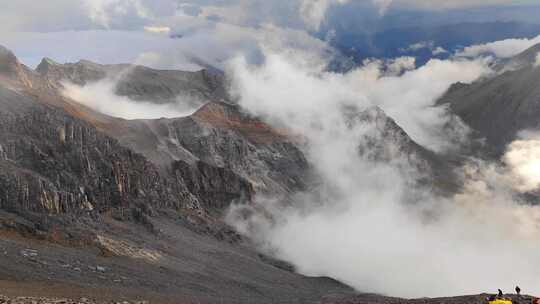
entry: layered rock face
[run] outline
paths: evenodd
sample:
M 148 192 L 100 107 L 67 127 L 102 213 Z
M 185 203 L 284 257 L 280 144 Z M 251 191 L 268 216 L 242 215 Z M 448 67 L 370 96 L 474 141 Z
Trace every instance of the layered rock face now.
M 231 171 L 224 168 L 212 166 L 202 161 L 198 161 L 194 164 L 190 164 L 183 161 L 175 161 L 172 166 L 172 170 L 179 184 L 185 185 L 187 189 L 197 197 L 202 204 L 205 210 L 224 210 L 228 207 L 230 203 L 236 200 L 240 203 L 249 202 L 254 193 L 252 184 Z
M 282 131 L 272 128 L 266 124 L 241 112 L 238 106 L 225 103 L 208 103 L 192 116 L 175 119 L 165 119 L 153 121 L 145 121 L 129 122 L 129 127 L 139 131 L 137 136 L 132 136 L 133 132 L 118 134 L 117 138 L 123 143 L 144 154 L 155 162 L 166 166 L 170 163 L 180 160 L 190 163 L 201 161 L 212 166 L 226 169 L 240 176 L 250 183 L 256 192 L 262 194 L 283 195 L 307 189 L 310 178 L 310 168 L 303 154 L 297 146 L 294 138 L 290 138 Z
M 121 146 L 113 139 L 97 131 L 93 126 L 77 120 L 58 110 L 37 107 L 31 111 L 20 115 L 1 115 L 0 126 L 3 130 L 0 136 L 4 153 L 3 163 L 12 169 L 3 171 L 4 175 L 0 187 L 0 206 L 9 210 L 25 210 L 50 213 L 73 213 L 96 210 L 104 211 L 110 208 L 143 205 L 178 208 L 187 206 L 198 207 L 198 202 L 186 189 L 182 189 L 178 184 L 174 187 L 165 177 L 161 176 L 155 166 L 139 155 Z
M 143 210 L 144 214 L 152 215 L 159 209 L 192 210 L 201 215 L 207 214 L 214 207 L 222 211 L 234 199 L 242 198 L 248 201 L 253 193 L 251 185 L 233 172 L 225 169 L 212 167 L 206 163 L 195 166 L 170 163 L 167 171 L 163 169 L 122 144 L 102 131 L 116 129 L 125 121 L 101 115 L 83 107 L 78 108 L 73 102 L 61 97 L 55 85 L 63 74 L 54 74 L 52 66 L 46 71 L 43 63 L 40 70 L 50 76 L 44 77 L 24 67 L 9 50 L 2 50 L 1 74 L 4 80 L 0 85 L 0 191 L 0 208 L 23 216 L 27 213 L 78 215 L 100 214 L 113 210 Z M 50 80 L 51 74 L 59 79 Z

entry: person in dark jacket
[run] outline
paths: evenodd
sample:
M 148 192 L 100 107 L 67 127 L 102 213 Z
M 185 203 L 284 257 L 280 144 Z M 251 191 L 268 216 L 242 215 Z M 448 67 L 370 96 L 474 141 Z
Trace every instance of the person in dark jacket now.
M 500 289 L 498 289 L 498 296 L 496 296 L 500 299 L 502 299 L 504 295 L 503 294 L 502 290 Z

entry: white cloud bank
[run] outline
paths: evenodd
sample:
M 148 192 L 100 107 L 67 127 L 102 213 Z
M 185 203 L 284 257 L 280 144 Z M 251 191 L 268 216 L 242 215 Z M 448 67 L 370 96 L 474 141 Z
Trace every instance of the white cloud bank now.
M 508 166 L 513 177 L 512 180 L 516 189 L 522 192 L 527 192 L 536 190 L 540 188 L 540 137 L 533 132 L 521 132 L 521 138 L 513 142 L 508 146 L 505 154 L 503 160 Z
M 375 5 L 379 7 L 380 14 L 384 14 L 391 6 L 411 8 L 412 7 L 435 10 L 454 9 L 472 7 L 483 6 L 506 5 L 528 4 L 527 0 L 522 1 L 496 0 L 446 0 L 442 1 L 426 0 L 371 0 Z
M 465 57 L 474 57 L 485 54 L 492 54 L 499 58 L 509 58 L 514 56 L 522 52 L 535 45 L 540 43 L 540 36 L 530 39 L 525 38 L 521 39 L 509 39 L 466 47 L 455 55 Z
M 152 19 L 151 13 L 140 0 L 82 0 L 83 6 L 87 11 L 90 18 L 93 22 L 103 27 L 108 28 L 111 26 L 113 21 L 129 15 L 131 15 L 135 18 L 142 19 Z
M 314 30 L 318 30 L 323 20 L 325 19 L 327 10 L 333 5 L 341 5 L 345 4 L 351 0 L 302 0 L 300 7 L 300 14 L 305 22 L 310 28 Z
M 540 54 L 539 52 L 536 56 L 534 64 L 534 67 L 536 67 L 540 66 Z
M 229 222 L 258 243 L 263 250 L 294 264 L 301 273 L 314 276 L 329 276 L 347 283 L 361 291 L 408 297 L 438 296 L 480 293 L 500 288 L 509 289 L 518 284 L 531 293 L 540 293 L 540 261 L 537 257 L 540 249 L 540 208 L 522 204 L 514 194 L 509 168 L 474 161 L 463 168 L 466 188 L 452 198 L 439 197 L 415 182 L 425 175 L 416 165 L 418 161 L 399 151 L 396 138 L 385 133 L 378 119 L 351 120 L 355 112 L 380 106 L 419 142 L 435 146 L 452 141 L 440 128 L 450 120 L 442 110 L 433 107 L 434 101 L 450 84 L 459 80 L 471 81 L 487 72 L 484 61 L 447 61 L 433 60 L 422 68 L 387 74 L 384 63 L 374 62 L 344 75 L 325 72 L 278 53 L 270 53 L 263 65 L 254 66 L 241 59 L 233 61 L 231 69 L 237 94 L 243 107 L 275 124 L 283 125 L 307 137 L 306 155 L 322 178 L 323 186 L 309 193 L 298 193 L 292 205 L 284 205 L 277 199 L 261 198 L 252 206 L 233 206 L 228 216 Z M 376 161 L 371 157 L 381 155 L 375 147 L 381 146 L 391 154 L 389 159 Z M 369 151 L 367 156 L 358 151 Z
M 300 70 L 279 56 L 271 55 L 266 57 L 265 69 L 259 70 L 255 77 L 242 77 L 244 100 L 250 101 L 248 108 L 255 111 L 260 107 L 271 107 L 273 111 L 291 111 L 290 115 L 296 115 L 300 112 L 311 113 L 302 109 L 295 109 L 296 104 L 303 107 L 335 107 L 337 103 L 345 101 L 364 107 L 377 106 L 381 108 L 409 133 L 411 137 L 421 144 L 433 150 L 440 151 L 451 148 L 462 134 L 450 134 L 445 127 L 451 119 L 445 108 L 434 107 L 435 101 L 455 82 L 470 82 L 490 71 L 484 61 L 452 61 L 432 60 L 418 69 L 414 69 L 414 59 L 406 57 L 384 62 L 378 60 L 365 62 L 363 67 L 346 74 L 320 73 L 321 64 L 311 64 L 310 69 L 319 69 L 311 72 L 307 67 L 309 63 L 302 64 L 307 68 Z M 233 70 L 234 75 L 246 75 L 246 70 Z M 257 81 L 263 81 L 262 77 L 270 82 L 262 88 Z M 274 100 L 286 100 L 294 98 L 294 102 L 275 103 Z
M 147 101 L 136 101 L 124 96 L 120 96 L 115 93 L 116 81 L 111 79 L 105 79 L 99 81 L 81 86 L 66 82 L 63 83 L 64 89 L 62 93 L 65 96 L 73 100 L 99 112 L 110 116 L 127 119 L 148 119 L 173 118 L 187 116 L 193 114 L 197 108 L 192 106 L 194 103 L 187 97 L 183 97 L 179 96 L 177 103 L 171 104 L 158 104 Z
M 171 31 L 170 27 L 164 26 L 145 26 L 144 29 L 145 31 L 153 33 L 168 33 Z

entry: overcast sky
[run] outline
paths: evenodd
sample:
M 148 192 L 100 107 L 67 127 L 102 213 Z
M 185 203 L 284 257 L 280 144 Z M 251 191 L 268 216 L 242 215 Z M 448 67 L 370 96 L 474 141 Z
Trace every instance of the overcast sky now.
M 253 53 L 254 35 L 261 35 L 261 27 L 273 26 L 284 29 L 314 33 L 325 20 L 328 10 L 340 6 L 350 6 L 357 10 L 367 10 L 376 12 L 381 16 L 389 12 L 402 9 L 441 10 L 478 6 L 532 4 L 537 1 L 527 0 L 520 1 L 498 0 L 447 0 L 443 1 L 423 0 L 216 0 L 45 0 L 0 1 L 0 43 L 14 50 L 25 63 L 35 66 L 44 55 L 60 61 L 73 61 L 82 58 L 111 63 L 122 62 L 131 62 L 143 59 L 157 66 L 183 67 L 189 55 L 187 42 L 194 45 L 192 53 L 199 53 L 221 43 L 223 51 L 211 50 L 209 62 L 218 63 L 236 51 L 248 50 Z M 168 38 L 173 32 L 191 39 L 172 42 Z M 183 53 L 170 58 L 173 49 L 182 49 Z M 169 53 L 167 60 L 163 59 L 163 53 Z
M 310 26 L 316 26 L 324 17 L 326 9 L 334 5 L 346 5 L 350 3 L 361 3 L 381 9 L 402 8 L 443 9 L 478 6 L 531 4 L 538 3 L 534 0 L 446 0 L 442 1 L 424 0 L 274 0 L 270 1 L 260 0 L 50 0 L 46 1 L 21 0 L 17 1 L 1 1 L 0 6 L 0 17 L 4 30 L 17 31 L 52 31 L 106 28 L 125 29 L 137 29 L 144 25 L 156 22 L 170 22 L 167 19 L 181 16 L 185 14 L 206 18 L 210 16 L 224 21 L 242 24 L 251 24 L 263 22 L 273 22 L 297 26 L 305 25 Z

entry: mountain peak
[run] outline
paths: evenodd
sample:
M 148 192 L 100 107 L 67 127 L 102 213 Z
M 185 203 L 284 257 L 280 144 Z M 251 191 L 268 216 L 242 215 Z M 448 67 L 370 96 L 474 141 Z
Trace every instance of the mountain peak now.
M 31 77 L 31 71 L 27 67 L 20 63 L 14 53 L 5 47 L 0 46 L 0 76 L 6 77 L 8 79 L 24 86 L 32 86 Z
M 511 70 L 509 71 L 518 70 L 524 68 L 533 67 L 537 66 L 537 58 L 540 53 L 540 44 L 536 44 L 515 56 L 511 58 L 498 67 L 500 69 L 503 71 Z
M 12 51 L 0 45 L 0 73 L 5 74 L 12 75 L 17 72 L 18 67 L 20 64 L 17 58 Z
M 36 71 L 41 74 L 46 74 L 49 70 L 51 66 L 56 66 L 60 64 L 56 62 L 50 58 L 46 57 L 44 57 L 41 61 L 39 65 L 37 66 Z
M 7 53 L 12 53 L 10 50 L 5 47 L 1 45 L 0 46 L 0 54 Z

